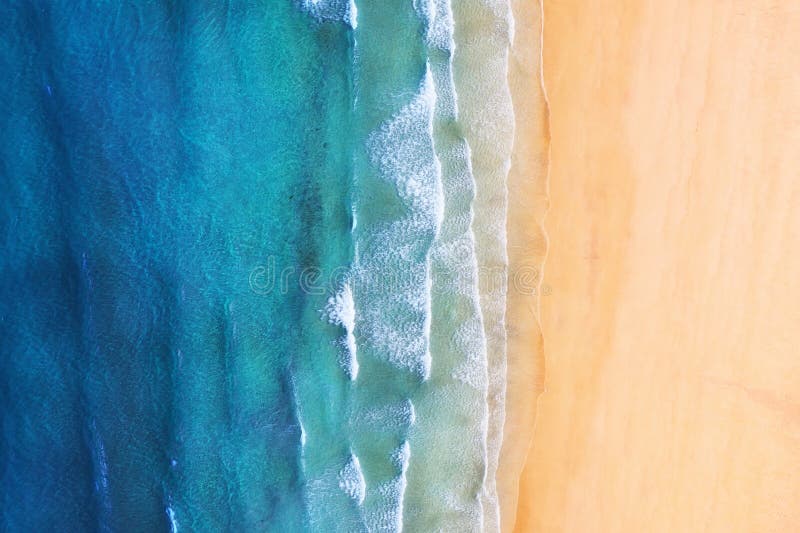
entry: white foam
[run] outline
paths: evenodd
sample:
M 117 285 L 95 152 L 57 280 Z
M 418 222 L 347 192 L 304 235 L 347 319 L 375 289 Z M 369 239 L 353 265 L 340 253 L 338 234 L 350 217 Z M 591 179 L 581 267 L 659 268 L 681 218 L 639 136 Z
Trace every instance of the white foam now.
M 366 494 L 366 484 L 358 457 L 355 454 L 351 453 L 349 460 L 339 472 L 339 487 L 352 499 L 361 506 L 363 504 Z
M 435 190 L 437 181 L 441 181 L 441 168 L 433 148 L 433 113 L 436 102 L 436 93 L 430 66 L 426 64 L 426 70 L 417 95 L 397 114 L 371 134 L 367 143 L 371 158 L 384 178 L 395 183 L 398 194 L 410 210 L 413 218 L 424 229 L 428 227 L 434 229 L 441 223 L 441 213 L 443 209 L 443 198 Z
M 403 518 L 405 494 L 407 487 L 407 471 L 409 466 L 411 454 L 410 446 L 408 441 L 404 441 L 402 445 L 394 452 L 392 459 L 396 467 L 400 468 L 400 473 L 396 481 L 397 501 L 397 531 L 403 531 Z
M 360 231 L 355 237 L 359 255 L 355 265 L 355 283 L 373 305 L 363 311 L 360 323 L 363 340 L 389 362 L 416 374 L 423 380 L 429 379 L 432 365 L 429 345 L 431 308 L 430 244 L 439 232 L 444 214 L 444 204 L 441 180 L 441 165 L 435 153 L 433 143 L 433 114 L 436 103 L 436 94 L 430 66 L 426 65 L 425 73 L 415 96 L 399 111 L 370 134 L 366 142 L 370 160 L 380 178 L 392 184 L 405 212 L 395 220 L 376 223 Z
M 329 299 L 325 310 L 327 314 L 329 322 L 342 326 L 345 330 L 345 336 L 342 343 L 346 352 L 346 356 L 342 363 L 343 368 L 351 381 L 356 380 L 359 372 L 359 365 L 357 357 L 357 345 L 354 333 L 356 315 L 354 298 L 349 283 L 345 283 L 340 291 Z
M 425 284 L 426 296 L 425 300 L 424 331 L 425 338 L 427 339 L 425 350 L 422 360 L 423 372 L 423 379 L 426 380 L 430 377 L 432 365 L 432 357 L 429 340 L 431 336 L 432 318 L 432 290 L 433 284 L 431 274 L 431 264 L 430 253 L 426 258 L 426 280 Z
M 499 511 L 495 481 L 505 417 L 506 349 L 507 338 L 505 318 L 508 262 L 506 228 L 508 193 L 507 181 L 514 136 L 514 113 L 508 81 L 510 46 L 514 37 L 514 20 L 509 0 L 479 0 L 491 13 L 487 13 L 485 32 L 465 36 L 464 52 L 460 62 L 471 73 L 459 81 L 457 91 L 461 92 L 459 104 L 461 119 L 468 142 L 475 151 L 470 158 L 481 163 L 473 173 L 479 192 L 476 198 L 473 228 L 479 252 L 479 265 L 483 270 L 499 268 L 502 276 L 494 283 L 481 286 L 481 311 L 483 316 L 488 358 L 486 391 L 488 418 L 484 433 L 485 469 L 481 500 L 484 513 L 484 527 L 492 531 L 499 529 Z M 454 371 L 455 377 L 474 386 L 481 380 L 476 367 L 467 364 Z
M 390 363 L 436 384 L 422 386 L 405 408 L 396 404 L 355 413 L 350 419 L 352 431 L 371 431 L 380 423 L 390 432 L 414 424 L 414 430 L 407 433 L 415 449 L 440 450 L 468 443 L 448 457 L 451 479 L 425 469 L 413 469 L 408 477 L 411 447 L 407 440 L 390 454 L 395 477 L 372 480 L 362 515 L 371 531 L 401 531 L 405 509 L 406 528 L 422 524 L 427 511 L 416 507 L 420 495 L 444 491 L 463 512 L 462 530 L 478 529 L 484 522 L 484 507 L 497 505 L 487 456 L 488 426 L 487 332 L 494 335 L 494 329 L 485 326 L 478 277 L 478 253 L 482 253 L 480 265 L 498 249 L 505 247 L 503 220 L 506 212 L 482 213 L 478 223 L 497 225 L 474 234 L 472 204 L 478 187 L 470 165 L 471 155 L 467 141 L 455 143 L 448 124 L 459 118 L 459 98 L 453 78 L 453 58 L 456 47 L 453 35 L 453 14 L 449 0 L 414 0 L 414 7 L 425 22 L 425 41 L 431 53 L 416 94 L 368 136 L 367 152 L 382 192 L 394 188 L 399 202 L 386 212 L 400 215 L 386 221 L 364 190 L 371 192 L 373 174 L 360 175 L 354 202 L 362 216 L 360 221 L 353 218 L 354 258 L 352 285 L 358 297 L 358 307 L 360 351 Z M 507 133 L 493 124 L 505 121 L 505 95 L 492 94 L 496 80 L 481 80 L 480 76 L 457 90 L 481 90 L 481 99 L 469 94 L 465 98 L 467 120 L 485 127 L 477 141 Z M 452 318 L 446 332 L 433 316 L 433 291 L 441 291 L 467 312 Z M 436 409 L 437 401 L 448 401 L 458 405 L 451 411 L 470 419 L 461 426 L 442 431 L 449 408 Z M 475 466 L 481 466 L 487 484 L 475 495 Z M 480 182 L 482 196 L 493 197 L 502 187 Z M 431 353 L 431 330 L 448 342 L 433 344 L 443 352 Z M 406 277 L 387 285 L 386 279 L 374 279 L 374 275 L 391 276 L 400 273 Z M 446 385 L 451 393 L 432 400 L 430 393 Z M 478 252 L 476 242 L 485 247 L 484 236 L 494 230 L 495 240 Z M 478 157 L 494 154 L 487 144 L 478 144 Z M 494 307 L 485 310 L 493 328 L 497 323 Z M 484 70 L 478 74 L 494 78 L 502 73 Z M 465 45 L 474 54 L 484 43 Z M 414 498 L 405 498 L 410 481 Z M 504 25 L 493 20 L 486 23 L 501 29 Z M 487 510 L 488 525 L 493 522 L 492 510 Z M 444 220 L 446 190 L 448 218 Z M 444 162 L 448 176 L 442 176 Z
M 301 470 L 305 475 L 306 471 L 306 458 L 305 460 L 306 453 L 307 433 L 303 421 L 303 414 L 302 406 L 299 400 L 298 393 L 298 388 L 294 376 L 291 376 L 290 380 L 291 390 L 296 416 L 300 431 L 300 460 Z
M 407 400 L 406 406 L 408 415 L 408 425 L 413 426 L 416 422 L 416 411 L 413 403 L 411 400 Z
M 354 0 L 350 0 L 348 7 L 348 21 L 351 28 L 355 30 L 358 25 L 358 11 L 357 6 Z
M 176 515 L 171 505 L 166 506 L 166 511 L 170 524 L 170 529 L 171 533 L 178 533 L 179 529 L 179 525 L 177 520 Z
M 426 37 L 437 98 L 435 112 L 437 130 L 444 134 L 436 138 L 436 153 L 447 168 L 443 181 L 447 197 L 447 218 L 432 251 L 435 293 L 464 310 L 460 317 L 443 318 L 436 333 L 449 339 L 449 344 L 433 357 L 444 359 L 441 369 L 436 376 L 438 384 L 452 383 L 445 400 L 455 403 L 452 412 L 470 418 L 463 426 L 449 429 L 446 437 L 433 437 L 451 409 L 429 411 L 437 400 L 421 398 L 418 402 L 426 414 L 415 434 L 413 444 L 436 450 L 453 442 L 465 443 L 460 453 L 448 457 L 450 472 L 447 480 L 414 472 L 411 482 L 415 489 L 420 482 L 429 487 L 424 489 L 437 508 L 458 509 L 458 524 L 451 524 L 454 529 L 494 531 L 498 514 L 494 477 L 496 458 L 487 452 L 490 439 L 489 404 L 489 361 L 486 336 L 495 332 L 486 325 L 483 305 L 497 296 L 504 302 L 504 287 L 498 294 L 481 294 L 482 282 L 479 266 L 493 266 L 496 248 L 505 250 L 505 213 L 504 209 L 488 210 L 484 206 L 505 194 L 505 175 L 493 182 L 485 182 L 484 156 L 491 162 L 498 152 L 504 154 L 503 124 L 507 115 L 504 97 L 508 89 L 493 92 L 505 79 L 505 71 L 488 72 L 477 59 L 478 70 L 464 74 L 464 60 L 460 62 L 461 76 L 457 87 L 454 78 L 453 60 L 463 43 L 454 41 L 453 14 L 450 0 L 431 0 L 427 6 L 417 3 L 418 12 L 427 18 Z M 466 126 L 480 128 L 479 151 L 472 155 L 469 144 L 470 136 L 458 141 L 449 129 L 449 123 L 461 120 L 462 110 L 466 116 Z M 507 42 L 499 39 L 484 43 L 481 34 L 467 35 L 463 48 L 478 59 L 483 48 L 503 47 Z M 484 210 L 477 219 L 482 224 L 488 222 L 497 225 L 488 231 L 474 227 L 476 203 Z M 504 33 L 505 23 L 492 17 L 486 21 L 487 28 Z M 473 485 L 476 467 L 482 470 L 483 483 L 477 496 Z M 424 511 L 413 525 L 436 519 L 435 512 Z M 481 163 L 481 177 L 477 180 L 471 164 L 475 154 Z M 490 301 L 486 312 L 493 327 L 496 321 L 495 310 Z M 496 131 L 500 142 L 496 147 L 490 142 Z M 458 91 L 464 90 L 466 97 L 460 102 Z M 500 0 L 508 9 L 508 0 Z M 461 463 L 464 467 L 463 474 L 458 470 Z
M 371 408 L 359 413 L 354 418 L 351 424 L 357 427 L 366 425 L 372 427 L 385 429 L 389 428 L 406 430 L 415 424 L 417 415 L 413 402 L 409 399 L 406 399 L 401 402 L 379 407 Z
M 403 519 L 405 503 L 405 495 L 408 483 L 407 474 L 411 456 L 410 444 L 405 441 L 391 453 L 390 460 L 398 472 L 396 476 L 378 486 L 377 491 L 381 505 L 367 514 L 366 518 L 368 531 L 395 532 L 400 533 L 405 528 Z
M 452 373 L 453 378 L 476 389 L 485 393 L 488 385 L 487 365 L 485 348 L 480 351 L 479 343 L 485 342 L 484 338 L 483 325 L 479 317 L 475 317 L 461 324 L 453 337 L 453 341 L 456 347 L 465 357 Z
M 357 9 L 354 0 L 300 0 L 300 7 L 319 21 L 338 21 L 346 23 L 354 30 L 357 26 Z
M 450 0 L 430 0 L 431 7 L 429 8 L 430 16 L 427 29 L 426 38 L 429 47 L 452 52 L 456 45 L 453 36 L 455 27 Z

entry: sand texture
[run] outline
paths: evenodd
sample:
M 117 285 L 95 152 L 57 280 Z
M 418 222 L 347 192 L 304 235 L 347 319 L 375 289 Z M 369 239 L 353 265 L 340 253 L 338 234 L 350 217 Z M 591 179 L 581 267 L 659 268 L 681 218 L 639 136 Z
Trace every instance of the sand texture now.
M 800 10 L 795 2 L 767 1 L 658 0 L 612 1 L 544 0 L 544 79 L 550 107 L 549 210 L 545 222 L 549 242 L 543 283 L 553 292 L 540 300 L 546 366 L 545 389 L 539 400 L 533 443 L 524 472 L 515 527 L 518 532 L 800 532 Z M 511 392 L 520 374 L 527 380 L 531 361 L 509 341 L 509 427 L 517 425 L 511 409 L 521 400 Z M 527 248 L 534 259 L 541 255 L 539 244 Z M 539 155 L 530 155 L 530 165 L 540 165 Z M 521 410 L 529 419 L 530 401 Z

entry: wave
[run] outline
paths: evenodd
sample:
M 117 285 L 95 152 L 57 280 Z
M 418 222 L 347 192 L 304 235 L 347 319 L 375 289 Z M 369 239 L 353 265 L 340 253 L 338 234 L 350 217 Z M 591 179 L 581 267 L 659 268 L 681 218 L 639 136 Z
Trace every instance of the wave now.
M 441 180 L 441 167 L 434 150 L 433 139 L 433 116 L 437 96 L 430 66 L 426 64 L 425 72 L 416 96 L 401 111 L 385 122 L 368 137 L 367 145 L 371 161 L 379 170 L 381 177 L 395 184 L 398 194 L 408 209 L 409 214 L 406 218 L 412 220 L 421 230 L 428 229 L 438 230 L 443 216 L 443 201 L 440 191 L 436 190 Z
M 441 168 L 433 147 L 433 111 L 436 99 L 430 67 L 426 67 L 425 73 L 415 96 L 399 112 L 383 123 L 368 136 L 366 143 L 369 160 L 381 181 L 392 186 L 399 202 L 400 216 L 363 226 L 355 234 L 357 254 L 353 279 L 359 295 L 363 295 L 364 301 L 361 331 L 365 341 L 373 351 L 395 366 L 413 373 L 424 381 L 429 378 L 432 363 L 430 351 L 431 306 L 430 246 L 439 230 L 443 216 L 443 194 L 441 188 Z
M 329 299 L 325 309 L 330 323 L 338 325 L 345 329 L 345 335 L 341 342 L 346 355 L 341 361 L 341 365 L 351 381 L 355 381 L 358 377 L 359 367 L 357 356 L 357 346 L 354 332 L 356 315 L 354 298 L 349 283 L 345 283 L 339 292 Z
M 411 450 L 408 441 L 404 441 L 398 449 L 393 453 L 392 458 L 393 462 L 400 471 L 400 473 L 396 479 L 395 489 L 397 497 L 397 531 L 403 531 L 403 521 L 404 501 L 407 484 L 407 473 L 411 456 Z
M 358 23 L 358 11 L 357 6 L 354 0 L 349 0 L 348 8 L 349 8 L 347 13 L 348 17 L 347 21 L 353 30 L 357 29 Z
M 391 463 L 398 473 L 391 479 L 383 483 L 376 488 L 377 496 L 382 504 L 366 514 L 366 524 L 369 531 L 374 532 L 401 532 L 404 528 L 404 515 L 406 490 L 408 485 L 407 474 L 411 457 L 411 450 L 408 440 L 404 442 L 391 453 Z
M 323 21 L 335 21 L 347 23 L 351 28 L 356 29 L 358 22 L 358 14 L 357 7 L 354 0 L 299 0 L 299 4 L 302 9 L 318 20 Z
M 169 521 L 170 527 L 170 533 L 178 533 L 179 529 L 179 524 L 177 520 L 175 512 L 170 503 L 166 508 L 166 513 Z
M 495 480 L 504 430 L 506 373 L 506 327 L 505 316 L 508 268 L 506 225 L 508 198 L 507 182 L 514 134 L 514 114 L 508 82 L 509 52 L 514 30 L 514 22 L 509 0 L 465 0 L 454 5 L 456 21 L 480 19 L 483 24 L 471 26 L 457 38 L 455 77 L 461 111 L 460 118 L 465 137 L 470 146 L 472 167 L 478 193 L 475 200 L 473 229 L 477 243 L 478 263 L 481 272 L 493 274 L 487 279 L 481 279 L 480 300 L 487 346 L 487 403 L 488 411 L 486 445 L 487 456 L 484 485 L 481 497 L 485 514 L 484 527 L 488 530 L 499 530 L 499 506 Z
M 435 48 L 452 52 L 455 48 L 454 32 L 455 24 L 450 0 L 414 0 L 414 6 L 416 11 L 426 23 L 426 33 L 425 31 L 426 42 L 429 48 Z
M 358 413 L 351 422 L 351 425 L 356 428 L 371 427 L 391 428 L 396 429 L 407 430 L 413 426 L 416 422 L 417 418 L 416 410 L 413 403 L 410 399 L 406 399 L 401 402 L 367 409 L 363 412 Z
M 366 493 L 366 484 L 359 460 L 355 454 L 351 453 L 349 460 L 341 470 L 339 474 L 339 487 L 352 499 L 361 506 L 364 501 Z
M 507 41 L 482 42 L 484 34 L 470 35 L 470 28 L 507 35 L 514 31 L 507 0 L 467 0 L 490 15 L 478 24 L 469 23 L 465 42 L 455 38 L 455 27 L 470 9 L 446 0 L 414 0 L 413 7 L 423 25 L 422 46 L 427 56 L 419 65 L 417 86 L 374 88 L 374 76 L 377 36 L 366 15 L 360 28 L 355 1 L 304 0 L 305 9 L 317 19 L 344 21 L 358 31 L 359 43 L 352 34 L 353 108 L 364 152 L 354 149 L 349 231 L 353 253 L 347 281 L 328 300 L 324 310 L 328 321 L 343 328 L 340 365 L 351 382 L 345 394 L 352 394 L 347 422 L 351 451 L 344 466 L 325 464 L 330 471 L 312 481 L 313 490 L 332 498 L 330 490 L 357 503 L 366 528 L 371 531 L 397 531 L 438 524 L 443 528 L 496 530 L 500 523 L 495 480 L 504 413 L 505 346 L 505 284 L 483 285 L 479 274 L 484 267 L 499 267 L 502 276 L 507 273 L 505 222 L 507 168 L 493 159 L 505 157 L 507 106 Z M 374 385 L 375 368 L 386 382 L 386 393 Z M 481 64 L 480 51 L 488 45 L 491 61 Z M 409 473 L 412 446 L 419 452 Z M 504 63 L 493 59 L 505 45 Z M 386 470 L 387 453 L 395 474 Z M 386 93 L 386 102 L 372 96 Z

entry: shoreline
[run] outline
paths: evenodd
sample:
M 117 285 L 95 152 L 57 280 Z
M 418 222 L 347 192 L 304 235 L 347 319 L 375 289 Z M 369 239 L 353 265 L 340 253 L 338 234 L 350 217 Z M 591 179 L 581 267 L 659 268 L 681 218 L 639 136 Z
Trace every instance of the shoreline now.
M 472 201 L 473 217 L 471 223 L 476 249 L 477 268 L 486 272 L 508 272 L 506 232 L 508 196 L 507 181 L 512 154 L 514 130 L 514 111 L 508 80 L 509 35 L 514 31 L 509 2 L 491 4 L 477 0 L 466 0 L 452 5 L 456 29 L 453 67 L 458 103 L 460 129 L 469 146 L 475 196 Z M 500 285 L 485 277 L 479 276 L 479 299 L 486 347 L 485 402 L 486 406 L 485 467 L 480 498 L 483 510 L 483 523 L 486 531 L 500 530 L 500 508 L 496 482 L 504 430 L 506 382 L 506 304 L 507 286 L 505 274 Z
M 508 79 L 515 115 L 515 134 L 510 171 L 508 177 L 507 245 L 509 265 L 509 275 L 506 308 L 507 350 L 507 368 L 505 420 L 497 478 L 501 518 L 501 531 L 523 530 L 529 522 L 530 497 L 526 482 L 529 472 L 526 466 L 533 439 L 538 399 L 544 388 L 544 352 L 539 310 L 542 291 L 542 276 L 547 250 L 547 237 L 544 222 L 549 203 L 547 182 L 549 141 L 548 124 L 548 108 L 541 77 L 542 12 L 540 3 L 510 0 L 515 23 L 514 39 L 509 52 Z

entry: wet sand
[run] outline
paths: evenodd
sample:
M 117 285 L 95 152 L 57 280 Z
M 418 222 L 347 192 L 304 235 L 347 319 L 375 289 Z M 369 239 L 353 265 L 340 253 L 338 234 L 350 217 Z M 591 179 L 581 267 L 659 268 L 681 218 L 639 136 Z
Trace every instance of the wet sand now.
M 788 1 L 581 1 L 544 2 L 544 76 L 550 108 L 550 207 L 545 223 L 549 241 L 544 283 L 552 292 L 540 299 L 547 388 L 539 399 L 533 443 L 523 472 L 518 507 L 509 497 L 527 436 L 540 379 L 536 336 L 514 331 L 537 316 L 534 299 L 509 299 L 509 383 L 501 497 L 504 518 L 515 514 L 515 531 L 555 532 L 796 531 L 800 520 L 800 327 L 800 78 L 800 11 Z M 521 201 L 511 204 L 509 235 L 535 263 L 541 255 L 540 215 Z M 521 183 L 512 181 L 511 198 L 523 198 Z M 529 238 L 518 228 L 526 210 Z M 541 164 L 533 154 L 525 159 L 539 171 Z M 518 142 L 517 160 L 526 152 Z M 518 33 L 525 25 L 518 14 Z
M 544 360 L 539 310 L 541 294 L 548 292 L 542 288 L 542 268 L 547 248 L 544 220 L 547 209 L 547 111 L 541 84 L 541 19 L 538 1 L 514 0 L 512 6 L 515 23 L 514 41 L 509 59 L 509 79 L 515 115 L 515 136 L 512 163 L 508 179 L 509 194 L 507 235 L 508 239 L 509 277 L 506 324 L 508 337 L 506 406 L 503 444 L 498 469 L 498 492 L 501 511 L 501 527 L 503 531 L 512 531 L 518 505 L 527 510 L 527 493 L 518 501 L 520 482 L 533 437 L 537 400 L 543 386 Z

